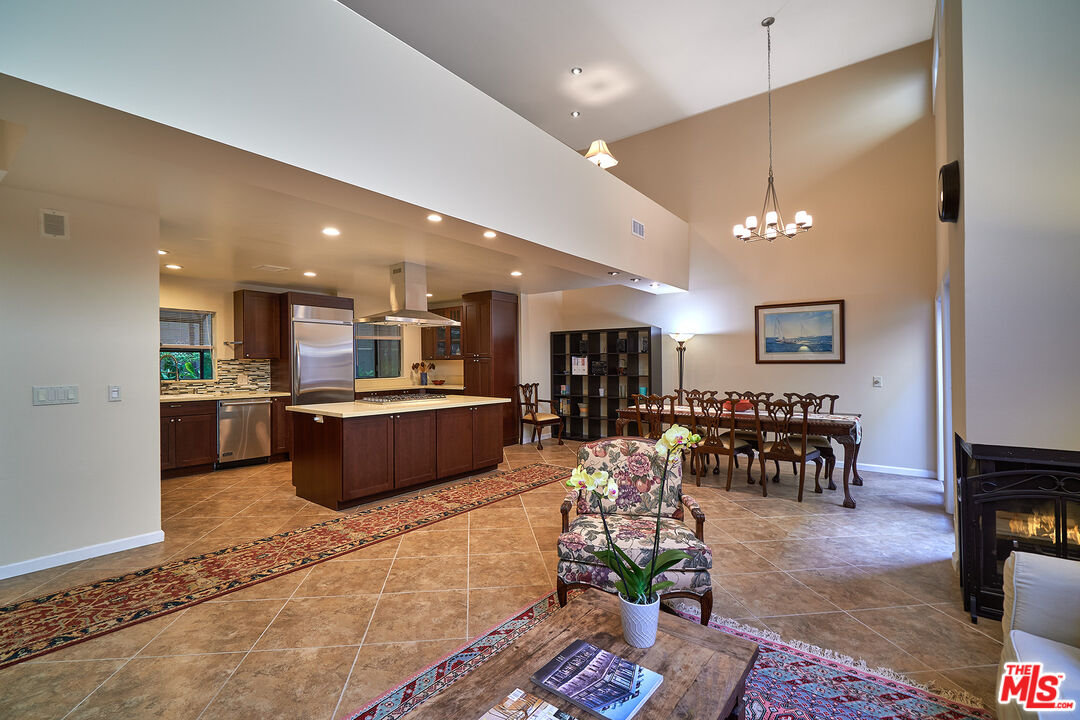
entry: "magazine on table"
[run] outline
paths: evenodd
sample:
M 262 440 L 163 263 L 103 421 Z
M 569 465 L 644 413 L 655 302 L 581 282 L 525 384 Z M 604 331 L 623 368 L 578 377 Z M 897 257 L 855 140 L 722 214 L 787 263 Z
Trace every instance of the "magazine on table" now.
M 657 673 L 633 663 L 582 640 L 576 640 L 531 677 L 533 683 L 567 700 L 595 716 L 609 720 L 631 720 L 662 683 L 663 677 Z
M 520 689 L 515 689 L 498 705 L 492 708 L 478 720 L 577 720 L 576 718 L 548 703 Z

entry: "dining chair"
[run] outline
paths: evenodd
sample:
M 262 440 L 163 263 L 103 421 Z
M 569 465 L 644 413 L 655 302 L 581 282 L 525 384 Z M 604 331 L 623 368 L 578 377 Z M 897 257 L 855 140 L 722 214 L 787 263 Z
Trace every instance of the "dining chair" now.
M 554 405 L 552 401 L 538 398 L 539 383 L 516 384 L 520 437 L 520 443 L 524 444 L 525 425 L 533 425 L 532 442 L 538 441 L 537 450 L 543 450 L 542 435 L 544 427 L 551 427 L 558 440 L 558 445 L 564 445 L 562 435 L 564 422 L 562 417 L 554 413 Z M 553 412 L 545 413 L 539 412 L 539 403 L 546 403 Z
M 690 408 L 692 431 L 699 435 L 703 432 L 695 423 L 695 407 L 699 406 L 702 401 L 709 398 L 715 399 L 719 391 L 711 390 L 706 390 L 692 389 L 684 391 L 682 405 Z M 708 455 L 702 455 L 701 460 L 705 463 L 706 470 L 708 466 Z M 719 474 L 719 462 L 713 470 L 714 474 Z
M 669 426 L 675 423 L 675 411 L 676 395 L 647 395 L 633 394 L 632 399 L 635 406 L 639 436 L 658 441 L 665 431 L 665 424 Z
M 753 483 L 751 472 L 754 456 L 754 449 L 748 441 L 736 434 L 736 411 L 734 403 L 713 397 L 704 399 L 691 407 L 695 432 L 702 438 L 698 445 L 691 453 L 691 471 L 697 462 L 696 483 L 699 487 L 707 465 L 704 460 L 710 455 L 716 457 L 717 463 L 714 473 L 718 474 L 721 454 L 728 456 L 726 490 L 730 492 L 732 479 L 735 455 L 747 454 L 747 480 L 749 485 Z
M 820 452 L 806 442 L 809 405 L 805 403 L 778 400 L 762 403 L 754 402 L 753 406 L 758 444 L 758 456 L 761 472 L 762 495 L 766 498 L 768 484 L 765 466 L 767 460 L 778 462 L 793 462 L 799 466 L 799 478 L 798 501 L 802 503 L 806 466 L 807 462 L 815 462 L 815 493 L 822 493 L 819 481 L 822 464 Z M 766 440 L 762 429 L 763 415 L 770 430 L 775 436 L 775 440 Z
M 809 403 L 810 412 L 819 413 L 834 413 L 835 403 L 840 397 L 835 394 L 826 394 L 818 395 L 811 393 L 802 394 L 796 393 L 784 393 L 784 398 L 789 402 L 799 401 Z M 829 490 L 835 490 L 836 486 L 833 480 L 833 472 L 836 462 L 836 456 L 832 447 L 830 438 L 823 435 L 808 435 L 807 444 L 818 449 L 825 463 L 825 474 L 828 481 Z M 777 476 L 780 470 L 777 466 Z M 796 471 L 793 465 L 793 473 Z
M 725 394 L 729 400 L 738 401 L 747 401 L 766 402 L 770 401 L 774 393 L 747 391 L 725 391 Z M 756 448 L 758 439 L 755 430 L 749 430 L 737 429 L 735 433 Z M 735 467 L 738 468 L 738 458 L 734 457 Z

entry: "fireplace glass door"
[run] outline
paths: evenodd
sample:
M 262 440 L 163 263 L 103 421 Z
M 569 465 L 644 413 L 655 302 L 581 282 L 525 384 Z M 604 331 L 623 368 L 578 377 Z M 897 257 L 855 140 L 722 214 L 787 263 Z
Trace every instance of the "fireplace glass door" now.
M 1080 502 L 1068 501 L 1065 504 L 1065 520 L 1064 524 L 1065 532 L 1065 547 L 1066 557 L 1080 560 Z
M 996 584 L 1003 582 L 1003 565 L 1013 550 L 1057 556 L 1057 503 L 1051 499 L 1011 499 L 994 503 L 987 508 L 987 518 L 990 522 L 983 528 L 992 551 L 984 555 L 984 571 L 987 577 L 994 577 Z

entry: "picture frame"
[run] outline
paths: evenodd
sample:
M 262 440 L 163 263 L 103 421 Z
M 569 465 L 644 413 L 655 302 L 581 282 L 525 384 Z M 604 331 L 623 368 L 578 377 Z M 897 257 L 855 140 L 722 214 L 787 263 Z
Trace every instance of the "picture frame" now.
M 770 304 L 755 306 L 755 362 L 759 364 L 782 363 L 845 363 L 845 324 L 844 299 L 836 300 Z

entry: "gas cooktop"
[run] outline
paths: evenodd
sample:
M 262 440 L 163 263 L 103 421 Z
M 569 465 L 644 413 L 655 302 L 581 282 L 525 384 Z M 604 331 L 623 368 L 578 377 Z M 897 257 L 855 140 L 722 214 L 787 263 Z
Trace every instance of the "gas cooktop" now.
M 356 400 L 359 402 L 382 403 L 389 403 L 415 401 L 446 398 L 446 393 L 435 393 L 417 394 L 413 394 L 400 394 L 369 396 Z

